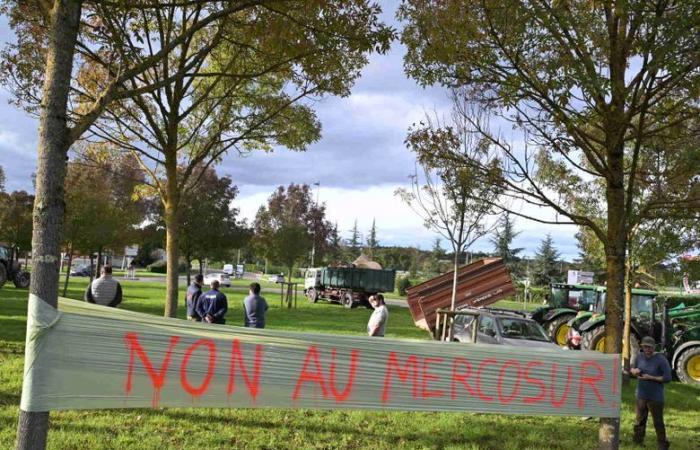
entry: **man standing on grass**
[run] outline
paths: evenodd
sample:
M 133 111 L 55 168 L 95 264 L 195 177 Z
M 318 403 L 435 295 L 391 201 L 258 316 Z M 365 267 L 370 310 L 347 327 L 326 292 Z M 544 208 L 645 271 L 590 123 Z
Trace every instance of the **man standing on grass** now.
M 101 276 L 90 283 L 87 287 L 84 296 L 85 301 L 95 304 L 111 307 L 115 307 L 122 302 L 122 290 L 119 282 L 112 277 L 112 269 L 111 265 L 104 265 L 101 269 Z
M 260 296 L 261 287 L 259 283 L 254 282 L 249 285 L 249 295 L 245 298 L 243 303 L 244 309 L 244 326 L 252 328 L 265 328 L 265 317 L 268 305 L 264 297 Z
M 213 280 L 210 285 L 211 289 L 199 297 L 196 307 L 196 311 L 203 321 L 210 323 L 221 324 L 225 324 L 225 320 L 224 317 L 228 309 L 226 296 L 218 290 L 219 286 L 219 280 Z
M 368 322 L 367 329 L 368 335 L 374 337 L 384 337 L 389 314 L 382 294 L 377 294 L 370 296 L 369 301 L 374 310 Z
M 197 312 L 197 305 L 199 298 L 202 294 L 203 276 L 202 274 L 197 274 L 191 284 L 188 288 L 186 295 L 187 319 L 189 320 L 201 322 L 202 319 Z
M 629 373 L 638 379 L 636 394 L 637 399 L 636 406 L 636 417 L 633 439 L 635 443 L 643 444 L 648 413 L 651 412 L 657 439 L 658 449 L 663 450 L 670 448 L 667 440 L 663 415 L 664 401 L 664 383 L 671 382 L 671 369 L 666 357 L 660 353 L 655 353 L 655 340 L 651 337 L 647 336 L 642 339 L 641 344 L 642 351 L 638 356 Z

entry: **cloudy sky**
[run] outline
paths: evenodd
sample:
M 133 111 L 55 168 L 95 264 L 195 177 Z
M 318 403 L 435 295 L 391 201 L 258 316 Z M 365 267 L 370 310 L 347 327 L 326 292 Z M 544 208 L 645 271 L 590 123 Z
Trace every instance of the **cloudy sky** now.
M 276 186 L 292 183 L 320 183 L 318 190 L 320 202 L 326 203 L 328 220 L 336 222 L 342 235 L 347 238 L 355 220 L 364 235 L 376 219 L 380 245 L 411 245 L 429 249 L 436 235 L 423 227 L 421 220 L 393 194 L 398 187 L 408 187 L 408 175 L 414 171 L 415 159 L 403 144 L 408 127 L 429 113 L 449 111 L 449 103 L 445 90 L 439 87 L 422 88 L 404 75 L 402 61 L 405 49 L 396 41 L 387 55 L 373 55 L 348 98 L 329 98 L 313 103 L 323 127 L 322 138 L 305 152 L 299 153 L 278 149 L 271 153 L 259 153 L 244 157 L 228 154 L 218 169 L 219 173 L 231 176 L 241 191 L 236 203 L 246 217 L 252 218 L 260 205 L 264 203 Z M 4 167 L 7 178 L 7 190 L 32 189 L 31 176 L 36 166 L 37 122 L 7 102 L 10 94 L 0 88 L 0 165 Z M 532 255 L 547 232 L 551 233 L 560 252 L 569 259 L 577 256 L 574 226 L 547 225 L 516 219 L 516 229 L 521 232 L 513 246 L 524 248 L 527 255 Z M 393 16 L 398 2 L 382 1 L 385 19 L 398 28 Z M 12 38 L 4 19 L 0 17 L 0 40 L 3 44 Z M 472 247 L 477 250 L 491 250 L 491 245 L 486 238 Z

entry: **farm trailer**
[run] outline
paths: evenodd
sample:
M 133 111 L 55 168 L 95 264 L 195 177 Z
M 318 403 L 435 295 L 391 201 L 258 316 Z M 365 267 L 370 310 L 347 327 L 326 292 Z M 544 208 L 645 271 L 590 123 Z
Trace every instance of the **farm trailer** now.
M 310 302 L 315 303 L 320 299 L 324 299 L 341 304 L 347 308 L 353 308 L 362 305 L 370 308 L 368 297 L 378 293 L 393 292 L 397 272 L 393 269 L 375 269 L 351 267 L 327 267 L 325 268 L 313 268 L 306 271 L 304 286 L 304 294 Z

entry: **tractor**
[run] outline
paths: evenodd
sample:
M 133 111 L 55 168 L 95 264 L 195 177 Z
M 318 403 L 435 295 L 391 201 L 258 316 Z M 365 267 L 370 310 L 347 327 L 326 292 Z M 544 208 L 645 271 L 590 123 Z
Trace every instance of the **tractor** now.
M 562 346 L 566 345 L 569 328 L 568 322 L 576 317 L 577 313 L 581 311 L 589 311 L 596 302 L 602 288 L 594 285 L 572 285 L 556 283 L 550 285 L 550 292 L 545 305 L 538 308 L 531 314 L 531 318 L 540 324 L 546 331 L 548 335 L 557 345 Z
M 639 353 L 639 343 L 642 337 L 651 336 L 659 343 L 657 349 L 666 355 L 678 379 L 683 383 L 700 384 L 700 303 L 697 296 L 689 295 L 685 300 L 693 306 L 687 306 L 679 300 L 679 296 L 667 297 L 652 290 L 632 289 L 632 305 L 630 343 L 630 356 L 633 363 Z M 605 294 L 604 288 L 592 312 L 582 312 L 569 322 L 570 329 L 568 339 L 571 340 L 573 335 L 580 333 L 582 349 L 604 351 L 605 343 L 605 317 L 604 312 Z
M 29 272 L 23 271 L 20 264 L 17 249 L 15 248 L 0 244 L 0 288 L 9 280 L 11 280 L 17 288 L 28 288 L 30 283 L 30 276 Z

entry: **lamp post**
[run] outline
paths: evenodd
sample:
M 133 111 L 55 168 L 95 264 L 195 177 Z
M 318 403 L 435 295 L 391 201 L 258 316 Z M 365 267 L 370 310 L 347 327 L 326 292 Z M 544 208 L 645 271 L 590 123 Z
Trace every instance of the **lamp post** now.
M 315 248 L 315 244 L 318 224 L 317 223 L 316 217 L 314 217 L 313 240 L 312 240 L 311 263 L 311 267 L 314 268 Z M 312 184 L 317 187 L 317 192 L 315 206 L 316 210 L 318 207 L 319 198 L 320 190 L 320 180 Z

